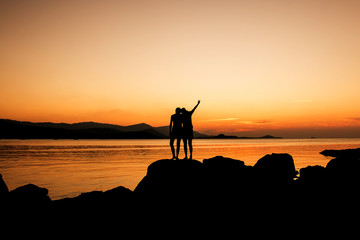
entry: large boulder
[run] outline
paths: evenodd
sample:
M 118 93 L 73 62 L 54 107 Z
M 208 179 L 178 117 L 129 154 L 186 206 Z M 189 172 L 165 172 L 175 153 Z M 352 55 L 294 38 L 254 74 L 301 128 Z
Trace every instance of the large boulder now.
M 360 148 L 356 148 L 358 149 L 351 149 L 333 150 L 325 150 L 319 153 L 325 156 L 338 157 L 355 158 L 360 158 Z
M 201 162 L 194 160 L 159 160 L 149 165 L 148 167 L 146 176 L 140 181 L 134 191 L 135 193 L 153 197 L 168 197 L 185 198 L 199 194 L 203 188 L 203 166 Z
M 299 183 L 304 184 L 307 186 L 314 187 L 322 187 L 327 181 L 327 173 L 326 168 L 322 166 L 317 165 L 315 166 L 309 166 L 300 169 L 300 175 L 298 181 Z
M 354 185 L 359 186 L 360 186 L 360 181 L 359 177 L 360 169 L 360 159 L 358 156 L 354 155 L 342 155 L 340 156 L 335 158 L 329 161 L 326 167 L 331 183 L 335 185 L 340 185 L 344 187 L 348 186 L 349 187 L 353 187 Z
M 279 154 L 275 153 L 270 154 L 266 155 L 257 161 L 253 168 L 256 172 L 257 181 L 259 181 L 264 184 L 276 184 L 280 185 L 287 184 L 293 181 L 297 174 L 292 156 L 286 153 L 281 153 Z
M 339 156 L 329 161 L 326 167 L 329 171 L 332 171 L 342 173 L 348 173 L 353 172 L 358 174 L 360 169 L 360 157 L 354 156 Z
M 210 191 L 220 192 L 228 194 L 236 194 L 238 195 L 249 186 L 252 180 L 251 178 L 252 174 L 252 166 L 246 166 L 243 161 L 224 157 L 220 156 L 216 156 L 216 157 L 208 159 L 203 159 L 203 164 L 207 182 L 210 188 Z
M 42 188 L 37 186 L 33 184 L 29 184 L 17 188 L 9 192 L 10 201 L 11 205 L 16 209 L 22 210 L 26 209 L 30 209 L 34 208 L 34 209 L 47 207 L 50 203 L 51 201 L 50 197 L 48 195 L 48 191 L 46 188 Z
M 245 166 L 244 162 L 240 160 L 237 160 L 220 156 L 217 156 L 212 158 L 203 160 L 203 164 L 206 171 L 219 172 L 219 171 L 224 172 L 234 171 L 237 172 L 237 171 Z

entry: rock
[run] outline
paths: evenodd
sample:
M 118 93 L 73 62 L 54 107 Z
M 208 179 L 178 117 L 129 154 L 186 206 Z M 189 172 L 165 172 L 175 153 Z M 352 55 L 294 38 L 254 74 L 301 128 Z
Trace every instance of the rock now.
M 220 156 L 217 156 L 212 158 L 203 160 L 203 164 L 206 171 L 227 171 L 225 172 L 231 171 L 235 169 L 235 171 L 245 166 L 244 162 L 240 160 L 237 160 Z
M 108 227 L 112 224 L 124 225 L 128 222 L 133 222 L 135 217 L 138 216 L 139 207 L 133 196 L 133 191 L 121 186 L 104 192 L 102 191 L 95 191 L 84 193 L 76 197 L 70 198 L 60 199 L 52 202 L 51 206 L 52 214 L 53 215 L 60 219 L 67 219 L 67 222 L 75 225 L 79 223 L 88 222 L 91 224 L 96 223 L 96 226 L 104 224 Z M 76 218 L 69 218 L 69 216 L 76 216 Z
M 291 155 L 285 153 L 281 154 L 272 153 L 274 154 L 269 154 L 263 157 L 257 161 L 253 168 L 256 172 L 258 180 L 259 180 L 263 183 L 267 184 L 286 184 L 292 182 L 298 173 L 295 169 L 294 161 Z
M 298 180 L 298 182 L 309 186 L 313 186 L 317 187 L 322 186 L 326 183 L 327 179 L 327 172 L 325 168 L 326 167 L 315 165 L 317 166 L 308 166 L 305 168 L 300 169 L 300 176 Z
M 124 186 L 120 186 L 106 191 L 104 193 L 104 198 L 108 201 L 114 202 L 115 201 L 123 201 L 133 197 L 133 192 L 127 188 L 123 187 Z
M 226 194 L 239 195 L 242 190 L 248 186 L 249 186 L 252 180 L 251 178 L 252 170 L 250 166 L 246 166 L 243 161 L 227 158 L 220 156 L 212 158 L 203 160 L 204 171 L 206 176 L 206 180 L 209 188 L 213 188 L 209 191 L 215 191 L 219 194 Z
M 121 204 L 130 200 L 132 196 L 133 192 L 130 190 L 122 186 L 120 186 L 113 189 L 108 190 L 104 192 L 102 191 L 94 191 L 90 192 L 82 193 L 78 196 L 73 198 L 67 198 L 53 201 L 55 206 L 63 208 L 68 207 L 68 208 L 75 207 L 75 208 L 82 207 L 82 208 L 89 207 L 95 207 L 99 206 L 106 207 L 113 207 L 117 205 L 121 205 Z
M 101 191 L 93 191 L 91 192 L 81 193 L 77 198 L 77 200 L 84 204 L 90 205 L 97 204 L 101 203 L 103 200 L 103 192 Z
M 7 195 L 9 192 L 8 188 L 2 177 L 1 173 L 0 176 L 0 200 L 3 197 L 7 196 Z
M 360 148 L 356 149 L 330 150 L 325 150 L 321 152 L 322 155 L 327 156 L 335 157 L 334 159 L 330 160 L 326 166 L 326 170 L 328 175 L 328 184 L 332 187 L 335 192 L 343 191 L 339 194 L 349 194 L 351 193 L 356 194 L 351 189 L 360 187 L 360 180 L 359 176 L 360 172 Z
M 355 157 L 360 158 L 360 148 L 356 148 L 358 149 L 352 149 L 334 150 L 325 150 L 319 153 L 325 156 L 338 157 L 347 157 L 347 158 L 351 157 Z
M 360 174 L 360 160 L 358 156 L 352 154 L 350 155 L 342 155 L 328 162 L 326 169 L 328 172 L 330 180 L 332 184 L 346 186 L 350 187 L 356 185 L 360 185 L 359 172 Z
M 16 206 L 31 207 L 33 206 L 38 207 L 46 207 L 51 201 L 50 197 L 48 195 L 48 191 L 46 188 L 42 188 L 37 186 L 33 184 L 29 184 L 17 188 L 13 190 L 9 193 L 11 203 Z
M 164 197 L 185 197 L 191 195 L 196 195 L 200 194 L 203 184 L 203 166 L 201 162 L 194 160 L 159 160 L 149 165 L 146 176 L 142 179 L 135 189 L 134 192 L 138 194 L 155 197 L 159 196 Z
M 360 163 L 360 159 L 357 157 L 352 156 L 348 157 L 349 156 L 343 157 L 345 156 L 339 156 L 334 159 L 330 160 L 325 168 L 331 171 L 342 172 L 347 173 L 345 172 L 350 172 L 359 173 Z

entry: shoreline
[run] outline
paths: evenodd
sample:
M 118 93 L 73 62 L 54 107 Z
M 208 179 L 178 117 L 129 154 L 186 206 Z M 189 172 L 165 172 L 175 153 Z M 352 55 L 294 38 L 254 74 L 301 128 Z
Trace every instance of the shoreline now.
M 27 143 L 23 143 L 24 147 L 20 148 L 20 155 L 13 152 L 12 147 L 3 149 L 2 154 L 11 154 L 13 159 L 6 166 L 7 158 L 1 158 L 3 165 L 1 165 L 3 176 L 7 181 L 10 191 L 29 183 L 49 189 L 49 196 L 53 199 L 60 199 L 66 197 L 75 197 L 84 192 L 89 192 L 93 190 L 105 191 L 120 185 L 133 190 L 145 174 L 147 166 L 169 153 L 167 140 L 159 140 L 155 142 L 146 140 L 134 140 L 129 142 L 117 149 L 118 144 L 123 145 L 121 141 L 99 141 L 95 140 L 83 141 L 57 141 L 37 140 L 28 144 L 35 144 L 34 148 L 28 148 Z M 247 165 L 253 166 L 260 157 L 272 152 L 280 153 L 285 152 L 291 154 L 297 171 L 310 165 L 319 165 L 325 167 L 331 157 L 318 154 L 325 149 L 327 142 L 342 143 L 340 141 L 330 139 L 325 141 L 319 140 L 321 144 L 317 146 L 317 140 L 311 140 L 304 143 L 300 140 L 285 140 L 273 141 L 280 143 L 284 141 L 286 145 L 274 148 L 271 140 L 262 141 L 260 148 L 248 147 L 241 142 L 230 140 L 230 146 L 223 149 L 222 144 L 223 140 L 198 140 L 195 154 L 199 160 L 209 158 L 218 155 L 241 160 Z M 140 148 L 129 155 L 128 151 L 123 151 L 128 144 L 138 144 L 147 146 L 148 143 L 157 145 L 155 152 L 150 152 L 145 156 L 139 156 Z M 327 145 L 328 148 L 336 149 L 355 148 L 359 146 L 358 141 L 347 139 L 352 144 L 336 145 Z M 87 169 L 97 169 L 97 176 L 90 172 L 82 172 Z M 76 147 L 63 150 L 63 146 L 74 145 Z M 85 157 L 84 161 L 77 161 L 83 159 L 77 158 L 73 154 Z M 32 153 L 27 158 L 21 157 L 29 151 Z M 62 145 L 53 152 L 51 146 Z M 257 140 L 248 140 L 250 144 L 256 144 Z M 23 145 L 18 140 L 14 144 Z M 220 144 L 216 149 L 213 143 Z M 108 151 L 109 145 L 111 149 L 111 155 Z M 57 158 L 57 162 L 49 161 Z M 28 175 L 19 176 L 23 172 Z M 308 142 L 312 145 L 307 148 Z M 37 166 L 40 160 L 42 165 Z M 91 161 L 92 166 L 86 162 Z M 295 141 L 295 147 L 291 145 Z M 18 146 L 13 150 L 19 150 Z M 36 165 L 31 167 L 32 162 Z M 304 148 L 302 144 L 307 144 Z M 86 150 L 83 145 L 87 145 Z M 77 178 L 72 180 L 73 176 Z
M 53 200 L 48 196 L 48 189 L 30 184 L 8 191 L 5 181 L 0 177 L 0 209 L 5 220 L 4 229 L 28 229 L 27 236 L 43 233 L 50 233 L 66 237 L 73 236 L 85 237 L 97 235 L 107 238 L 107 236 L 158 237 L 181 236 L 200 238 L 217 236 L 224 238 L 247 236 L 265 237 L 294 234 L 298 236 L 331 235 L 337 230 L 343 236 L 345 230 L 353 237 L 358 224 L 356 219 L 360 212 L 358 190 L 360 186 L 360 149 L 354 150 L 336 150 L 325 152 L 326 154 L 337 155 L 325 166 L 310 166 L 300 169 L 298 178 L 291 154 L 269 154 L 259 159 L 254 166 L 246 166 L 243 161 L 219 156 L 200 161 L 194 160 L 160 160 L 153 162 L 148 166 L 146 174 L 133 191 L 121 186 L 104 191 L 94 191 L 83 193 L 76 197 Z
M 83 193 L 76 197 L 51 200 L 48 196 L 48 190 L 32 184 L 22 186 L 10 191 L 6 185 L 6 179 L 0 179 L 0 196 L 2 200 L 7 199 L 8 204 L 12 205 L 14 203 L 26 206 L 35 205 L 41 206 L 54 205 L 52 206 L 70 205 L 76 202 L 99 200 L 108 195 L 117 198 L 126 196 L 132 198 L 154 198 L 165 195 L 185 196 L 190 195 L 200 199 L 216 189 L 220 194 L 240 197 L 245 192 L 254 194 L 255 189 L 267 192 L 267 188 L 280 189 L 292 192 L 297 191 L 304 193 L 308 191 L 313 195 L 315 187 L 325 194 L 316 196 L 322 199 L 327 197 L 327 191 L 340 190 L 340 188 L 348 190 L 360 186 L 358 178 L 360 174 L 360 148 L 358 149 L 334 150 L 325 150 L 321 152 L 324 156 L 333 157 L 326 166 L 309 166 L 296 170 L 292 156 L 288 154 L 269 154 L 259 159 L 254 166 L 247 166 L 243 161 L 219 156 L 209 159 L 205 159 L 201 162 L 196 160 L 159 160 L 152 163 L 148 166 L 147 173 L 133 191 L 121 186 L 105 191 L 95 191 Z

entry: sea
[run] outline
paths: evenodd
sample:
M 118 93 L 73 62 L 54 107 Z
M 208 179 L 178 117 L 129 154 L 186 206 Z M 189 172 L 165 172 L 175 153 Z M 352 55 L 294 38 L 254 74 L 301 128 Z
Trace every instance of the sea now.
M 157 160 L 164 159 L 170 159 L 172 156 L 168 140 L 164 139 L 150 140 L 137 140 L 0 140 L 0 173 L 10 190 L 30 183 L 49 189 L 49 196 L 54 200 L 69 197 L 75 197 L 85 192 L 96 191 L 105 191 L 119 186 L 123 186 L 133 190 L 146 174 L 148 165 Z M 320 152 L 327 149 L 343 149 L 360 148 L 360 138 L 314 138 L 312 139 L 193 139 L 193 158 L 200 161 L 217 156 L 223 156 L 244 161 L 246 165 L 253 166 L 259 159 L 267 154 L 276 153 L 289 153 L 293 157 L 296 169 L 317 165 L 325 166 L 333 158 L 322 156 Z M 183 144 L 181 143 L 180 158 L 184 158 Z

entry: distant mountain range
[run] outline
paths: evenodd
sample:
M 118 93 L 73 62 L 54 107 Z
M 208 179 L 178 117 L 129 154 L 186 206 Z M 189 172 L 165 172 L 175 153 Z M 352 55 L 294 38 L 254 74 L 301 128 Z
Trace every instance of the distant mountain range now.
M 0 139 L 163 139 L 168 138 L 169 126 L 159 127 L 153 127 L 147 124 L 143 123 L 128 126 L 124 126 L 91 122 L 84 122 L 71 124 L 63 123 L 59 123 L 43 122 L 39 123 L 27 122 L 4 119 L 0 119 Z M 210 136 L 196 132 L 194 132 L 195 137 L 205 138 Z
M 169 137 L 169 126 L 157 127 L 153 127 L 145 123 L 142 123 L 128 126 L 124 126 L 92 122 L 83 122 L 71 124 L 63 123 L 59 123 L 43 122 L 37 123 L 4 119 L 0 119 L 0 139 L 165 139 Z M 222 134 L 215 136 L 211 136 L 194 131 L 194 138 L 229 138 L 252 139 L 252 138 L 247 137 L 227 136 Z M 268 135 L 260 138 L 278 138 Z

